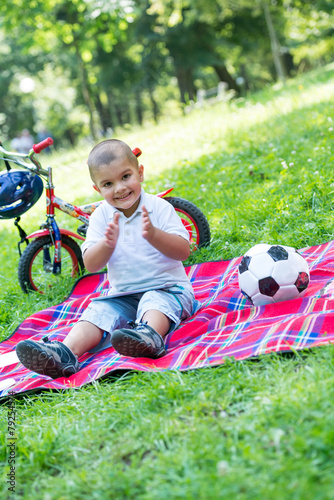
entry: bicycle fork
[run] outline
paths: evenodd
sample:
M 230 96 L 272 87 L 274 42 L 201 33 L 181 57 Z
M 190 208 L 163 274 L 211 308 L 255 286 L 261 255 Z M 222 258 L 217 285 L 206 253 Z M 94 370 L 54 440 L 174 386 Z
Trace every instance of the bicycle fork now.
M 50 233 L 51 239 L 54 238 L 54 244 L 55 252 L 53 266 L 52 270 L 53 274 L 61 274 L 61 234 L 58 226 L 54 218 L 52 216 L 51 221 L 52 232 L 51 230 Z M 50 252 L 48 246 L 43 249 L 44 256 L 43 254 L 43 261 L 51 263 Z
M 54 259 L 53 264 L 51 261 L 50 250 L 47 244 L 43 249 L 43 267 L 46 272 L 50 272 L 52 267 L 52 273 L 58 275 L 56 274 L 61 274 L 61 233 L 54 216 L 54 209 L 52 201 L 54 196 L 54 186 L 52 180 L 52 170 L 50 166 L 48 169 L 48 181 L 46 187 L 47 211 L 47 221 L 46 225 L 49 231 L 51 239 L 53 242 L 55 251 L 54 254 Z

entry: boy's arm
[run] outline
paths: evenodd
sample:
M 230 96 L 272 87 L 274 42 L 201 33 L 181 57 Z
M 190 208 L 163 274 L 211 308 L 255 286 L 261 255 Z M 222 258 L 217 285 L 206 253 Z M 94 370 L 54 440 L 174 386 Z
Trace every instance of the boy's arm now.
M 117 241 L 119 233 L 119 229 L 118 222 L 120 214 L 117 211 L 114 216 L 113 222 L 109 223 L 106 228 L 104 238 L 87 249 L 84 253 L 83 258 L 86 269 L 90 272 L 97 272 L 101 270 L 106 265 L 113 253 L 116 246 Z
M 164 255 L 172 259 L 182 261 L 186 260 L 190 254 L 190 244 L 186 239 L 179 235 L 168 233 L 152 225 L 146 208 L 143 205 L 142 209 L 143 213 L 143 230 L 142 235 L 148 242 Z

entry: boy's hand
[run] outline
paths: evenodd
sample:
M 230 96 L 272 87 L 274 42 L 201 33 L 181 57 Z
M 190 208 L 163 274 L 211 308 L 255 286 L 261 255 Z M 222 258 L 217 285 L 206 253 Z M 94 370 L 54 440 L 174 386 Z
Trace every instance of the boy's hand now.
M 149 214 L 145 206 L 143 204 L 142 209 L 142 234 L 143 238 L 149 241 L 152 239 L 155 231 L 155 227 L 152 224 L 149 217 Z
M 112 222 L 109 222 L 106 228 L 105 232 L 106 242 L 109 247 L 113 249 L 115 248 L 119 234 L 119 227 L 118 223 L 120 215 L 120 213 L 119 212 L 115 212 L 114 217 Z
M 172 259 L 181 261 L 187 259 L 190 253 L 190 246 L 188 240 L 179 235 L 166 232 L 154 226 L 151 222 L 147 209 L 142 205 L 142 236 L 155 248 L 164 255 Z

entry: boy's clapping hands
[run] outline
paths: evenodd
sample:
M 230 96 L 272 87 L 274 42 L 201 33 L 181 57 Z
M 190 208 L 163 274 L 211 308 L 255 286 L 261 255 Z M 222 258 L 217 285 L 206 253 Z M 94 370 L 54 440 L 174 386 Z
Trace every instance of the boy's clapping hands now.
M 155 229 L 150 220 L 149 214 L 145 206 L 143 204 L 142 209 L 142 234 L 143 238 L 149 241 L 152 236 Z
M 119 227 L 118 223 L 120 215 L 120 213 L 119 212 L 115 212 L 114 217 L 112 222 L 108 223 L 108 224 L 105 231 L 105 235 L 108 246 L 113 249 L 116 247 L 117 240 L 119 235 Z
M 118 220 L 119 222 L 120 212 L 115 212 L 114 216 L 113 221 L 108 223 L 106 227 L 105 233 L 106 241 L 109 247 L 113 249 L 116 247 L 117 240 L 119 235 L 119 227 Z M 144 239 L 149 240 L 153 235 L 154 229 L 155 229 L 150 220 L 148 212 L 144 205 L 142 208 L 142 235 Z
M 142 209 L 142 237 L 146 240 L 159 251 L 165 255 L 176 260 L 185 260 L 189 257 L 190 249 L 189 242 L 180 236 L 165 232 L 157 228 L 152 224 L 146 207 L 143 204 Z M 119 235 L 119 221 L 120 213 L 115 211 L 113 221 L 108 223 L 105 232 L 105 241 L 112 253 L 116 246 Z

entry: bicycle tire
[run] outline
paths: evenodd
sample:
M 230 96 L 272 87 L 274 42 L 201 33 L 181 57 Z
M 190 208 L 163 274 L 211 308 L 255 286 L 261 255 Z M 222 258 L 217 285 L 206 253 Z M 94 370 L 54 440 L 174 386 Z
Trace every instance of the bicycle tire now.
M 27 245 L 20 258 L 18 269 L 18 277 L 21 288 L 24 293 L 35 292 L 44 293 L 57 284 L 61 275 L 65 276 L 71 275 L 72 277 L 76 277 L 84 271 L 84 265 L 80 248 L 78 244 L 72 239 L 66 235 L 62 235 L 61 249 L 62 251 L 62 271 L 60 276 L 52 273 L 54 251 L 55 247 L 52 238 L 48 235 L 34 240 Z M 44 253 L 44 249 L 51 249 L 51 258 L 45 261 Z
M 172 205 L 180 217 L 190 236 L 190 243 L 192 252 L 199 248 L 209 245 L 211 237 L 210 227 L 207 218 L 199 208 L 193 203 L 184 199 L 176 197 L 165 197 L 164 199 Z

